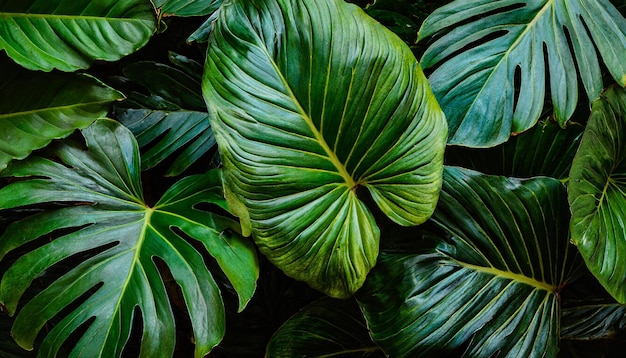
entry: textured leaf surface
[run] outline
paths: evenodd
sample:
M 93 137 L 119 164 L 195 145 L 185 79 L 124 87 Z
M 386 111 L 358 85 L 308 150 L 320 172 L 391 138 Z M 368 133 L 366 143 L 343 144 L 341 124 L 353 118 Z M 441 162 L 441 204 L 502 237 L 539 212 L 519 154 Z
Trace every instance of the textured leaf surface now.
M 590 305 L 570 308 L 563 310 L 562 327 L 561 337 L 564 339 L 577 340 L 606 339 L 612 339 L 626 329 L 626 305 L 618 304 L 602 304 L 600 305 Z
M 94 60 L 103 60 L 114 61 L 135 51 L 146 43 L 156 29 L 156 22 L 151 3 L 147 0 L 22 0 L 18 1 L 0 0 L 0 50 L 5 50 L 9 56 L 22 66 L 29 69 L 49 71 L 56 68 L 67 72 L 89 67 Z
M 603 99 L 594 102 L 591 116 L 584 132 L 580 147 L 572 165 L 568 195 L 572 212 L 571 229 L 573 241 L 577 246 L 590 270 L 607 290 L 621 303 L 626 303 L 626 117 L 626 90 L 611 87 L 604 94 Z
M 201 16 L 210 14 L 216 10 L 221 4 L 223 0 L 154 0 L 154 5 L 159 8 L 164 15 L 185 16 Z
M 370 211 L 357 195 L 357 187 L 366 187 L 382 211 L 400 225 L 414 225 L 424 222 L 433 212 L 440 187 L 446 123 L 418 63 L 402 41 L 353 5 L 333 0 L 238 1 L 220 9 L 208 51 L 203 87 L 214 131 L 224 163 L 227 198 L 247 229 L 251 229 L 261 252 L 286 273 L 332 296 L 347 297 L 357 290 L 376 261 L 379 242 L 379 230 Z
M 268 344 L 266 356 L 275 358 L 310 357 L 385 357 L 381 350 L 370 338 L 361 312 L 353 300 L 334 300 L 327 298 L 323 298 L 309 305 L 292 317 L 278 329 Z
M 547 90 L 544 78 L 549 77 L 550 95 L 557 120 L 563 125 L 571 116 L 577 104 L 579 74 L 590 101 L 597 99 L 603 87 L 600 63 L 604 62 L 614 79 L 621 85 L 626 85 L 626 65 L 622 58 L 626 52 L 626 20 L 608 0 L 479 0 L 465 1 L 457 0 L 435 11 L 422 25 L 419 36 L 421 40 L 434 34 L 439 35 L 422 57 L 423 68 L 433 68 L 434 72 L 429 77 L 433 90 L 449 120 L 450 132 L 449 143 L 473 147 L 493 146 L 506 141 L 511 133 L 519 133 L 532 127 L 538 119 L 543 108 Z
M 432 246 L 417 253 L 381 253 L 381 260 L 357 295 L 374 339 L 390 357 L 462 356 L 469 357 L 555 357 L 558 350 L 559 288 L 568 276 L 570 255 L 568 251 L 568 215 L 565 188 L 559 181 L 549 178 L 521 180 L 485 175 L 465 169 L 445 167 L 442 193 L 433 221 L 446 232 L 446 237 L 432 238 Z
M 0 172 L 4 169 L 11 160 L 25 158 L 34 150 L 46 146 L 51 140 L 65 137 L 78 128 L 86 128 L 96 119 L 107 114 L 113 101 L 123 98 L 122 94 L 105 85 L 96 79 L 87 75 L 54 73 L 44 74 L 23 70 L 14 64 L 1 58 L 2 71 L 0 71 L 0 139 Z
M 579 146 L 584 128 L 581 124 L 570 123 L 564 130 L 554 122 L 549 119 L 539 123 L 534 127 L 518 136 L 512 137 L 505 143 L 493 148 L 471 148 L 451 146 L 446 149 L 446 164 L 460 166 L 482 172 L 486 174 L 525 178 L 536 176 L 548 176 L 559 179 L 564 179 L 569 177 L 572 161 Z
M 203 357 L 220 341 L 224 333 L 224 308 L 219 290 L 200 253 L 192 244 L 197 240 L 214 257 L 239 294 L 241 310 L 253 294 L 258 270 L 254 248 L 251 243 L 228 230 L 238 226 L 236 222 L 213 213 L 195 208 L 204 203 L 226 206 L 222 197 L 220 172 L 215 171 L 183 179 L 171 187 L 153 208 L 147 207 L 142 198 L 138 147 L 131 133 L 115 121 L 99 120 L 83 131 L 89 150 L 84 150 L 74 145 L 62 144 L 55 150 L 62 163 L 39 157 L 32 157 L 25 161 L 13 163 L 3 175 L 27 178 L 0 189 L 0 209 L 43 203 L 64 202 L 73 205 L 42 212 L 11 224 L 0 238 L 0 259 L 15 248 L 61 230 L 64 234 L 21 256 L 5 273 L 0 284 L 0 300 L 12 315 L 16 312 L 20 298 L 33 281 L 47 269 L 64 259 L 84 255 L 85 259 L 20 308 L 11 333 L 22 347 L 31 348 L 37 335 L 45 324 L 78 298 L 83 297 L 47 334 L 38 352 L 43 356 L 54 356 L 63 342 L 75 331 L 80 330 L 79 338 L 71 354 L 93 357 L 119 357 L 133 328 L 136 306 L 140 309 L 143 322 L 141 357 L 170 357 L 174 349 L 176 329 L 172 310 L 158 261 L 164 263 L 182 292 L 193 328 L 197 357 Z

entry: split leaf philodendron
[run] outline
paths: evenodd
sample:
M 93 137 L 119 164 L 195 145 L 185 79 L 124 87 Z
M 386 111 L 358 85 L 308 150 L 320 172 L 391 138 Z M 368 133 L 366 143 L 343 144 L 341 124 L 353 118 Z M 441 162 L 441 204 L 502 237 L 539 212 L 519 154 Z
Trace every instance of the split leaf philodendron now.
M 434 209 L 440 188 L 447 124 L 417 61 L 409 49 L 398 37 L 370 18 L 356 6 L 333 0 L 280 0 L 250 1 L 236 0 L 222 6 L 209 44 L 203 85 L 213 128 L 224 164 L 225 189 L 232 208 L 242 221 L 243 227 L 251 232 L 262 253 L 287 274 L 335 297 L 349 297 L 360 287 L 377 260 L 380 231 L 370 209 L 364 204 L 359 188 L 366 188 L 382 212 L 400 225 L 417 225 L 428 219 Z

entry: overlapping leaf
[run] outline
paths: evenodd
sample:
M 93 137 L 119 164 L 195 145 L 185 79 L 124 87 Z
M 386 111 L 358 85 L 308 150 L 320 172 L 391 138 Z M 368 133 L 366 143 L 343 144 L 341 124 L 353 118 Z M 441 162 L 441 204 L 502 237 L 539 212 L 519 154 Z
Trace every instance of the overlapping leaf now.
M 251 1 L 235 0 L 220 9 L 208 51 L 203 88 L 214 130 L 224 163 L 227 198 L 247 229 L 251 229 L 261 251 L 287 274 L 333 296 L 346 297 L 357 290 L 376 261 L 379 242 L 379 230 L 370 211 L 357 195 L 358 187 L 365 187 L 385 214 L 401 225 L 420 224 L 431 215 L 437 199 L 441 181 L 442 159 L 446 133 L 446 123 L 418 63 L 402 41 L 366 15 L 356 6 L 333 0 L 309 0 Z
M 623 60 L 626 49 L 626 20 L 608 0 L 477 0 L 467 1 L 457 0 L 435 11 L 422 25 L 419 35 L 420 40 L 435 34 L 442 36 L 432 43 L 421 59 L 424 68 L 433 68 L 434 72 L 429 77 L 435 93 L 449 121 L 450 131 L 449 143 L 473 147 L 493 146 L 506 141 L 511 133 L 518 133 L 533 127 L 542 112 L 547 90 L 545 78 L 549 78 L 549 91 L 557 120 L 563 125 L 571 116 L 576 106 L 578 97 L 578 72 L 590 100 L 597 99 L 603 87 L 600 62 L 604 63 L 615 80 L 622 85 L 626 85 L 626 65 Z
M 49 71 L 56 68 L 67 72 L 89 67 L 94 60 L 103 60 L 114 61 L 135 51 L 148 42 L 156 27 L 156 21 L 150 0 L 22 0 L 18 1 L 4 0 L 0 2 L 0 50 L 4 50 L 19 64 L 29 69 Z
M 559 327 L 559 289 L 568 276 L 570 255 L 568 251 L 568 215 L 565 189 L 559 181 L 549 178 L 521 180 L 486 175 L 460 168 L 447 167 L 444 172 L 444 182 L 439 204 L 433 218 L 434 222 L 446 232 L 445 237 L 434 237 L 431 246 L 418 253 L 382 253 L 379 263 L 357 295 L 374 339 L 390 357 L 462 356 L 469 357 L 554 357 L 558 349 Z
M 370 338 L 361 312 L 353 300 L 334 300 L 327 298 L 323 298 L 306 307 L 291 318 L 280 327 L 268 343 L 266 357 L 278 358 L 307 357 L 330 357 L 334 356 L 347 357 L 381 357 L 385 356 L 377 345 Z
M 612 304 L 606 304 L 590 305 L 568 308 L 563 311 L 562 328 L 561 336 L 563 339 L 578 340 L 605 339 L 611 339 L 623 332 L 626 328 L 626 305 L 614 303 Z
M 154 167 L 172 156 L 177 155 L 165 175 L 175 176 L 180 174 L 213 148 L 216 144 L 206 111 L 206 106 L 202 98 L 201 87 L 202 65 L 184 56 L 171 53 L 170 60 L 176 67 L 154 62 L 143 61 L 126 66 L 124 72 L 134 85 L 139 84 L 146 88 L 151 95 L 147 97 L 139 92 L 128 90 L 129 101 L 122 103 L 116 111 L 120 121 L 134 133 L 141 148 L 147 150 L 143 155 L 142 167 L 146 169 Z M 139 108 L 123 108 L 121 107 L 141 107 Z
M 77 128 L 85 128 L 98 118 L 107 114 L 113 101 L 122 99 L 123 95 L 90 76 L 75 74 L 43 74 L 24 70 L 2 57 L 0 61 L 2 68 L 0 72 L 0 129 L 0 171 L 2 171 L 11 160 L 25 158 L 34 150 L 44 147 L 54 139 L 62 138 L 70 134 Z
M 51 202 L 64 202 L 72 205 L 42 212 L 11 224 L 0 238 L 0 259 L 16 248 L 48 235 L 59 237 L 21 256 L 5 273 L 0 284 L 0 300 L 12 315 L 19 310 L 11 331 L 17 342 L 26 349 L 31 348 L 36 337 L 46 323 L 65 309 L 65 315 L 47 334 L 38 350 L 41 356 L 55 356 L 63 343 L 77 331 L 79 338 L 71 354 L 93 357 L 116 357 L 120 355 L 131 333 L 136 308 L 140 309 L 143 329 L 141 355 L 148 357 L 171 357 L 176 337 L 176 328 L 162 273 L 163 263 L 182 292 L 194 333 L 195 357 L 203 357 L 220 341 L 224 333 L 224 309 L 220 292 L 200 253 L 193 244 L 197 239 L 217 261 L 239 295 L 241 310 L 252 296 L 258 271 L 254 249 L 251 243 L 228 230 L 239 226 L 233 220 L 197 208 L 204 203 L 225 206 L 222 194 L 220 173 L 216 171 L 183 179 L 169 189 L 154 207 L 147 207 L 142 198 L 138 146 L 129 130 L 110 120 L 99 120 L 83 131 L 89 150 L 84 150 L 76 145 L 60 144 L 55 152 L 61 162 L 38 157 L 14 163 L 3 173 L 7 176 L 24 177 L 0 190 L 0 209 Z M 20 298 L 33 281 L 46 270 L 63 260 L 80 255 L 86 258 L 22 306 L 18 306 Z
M 164 15 L 185 16 L 201 16 L 210 14 L 216 10 L 221 4 L 223 0 L 154 0 L 154 5 L 159 8 Z
M 604 93 L 603 98 L 594 103 L 592 113 L 582 138 L 581 145 L 572 165 L 568 195 L 572 212 L 571 230 L 573 241 L 577 246 L 590 270 L 607 290 L 621 303 L 626 303 L 626 118 L 626 90 L 611 87 Z
M 559 179 L 568 178 L 572 162 L 581 140 L 584 126 L 571 122 L 564 130 L 553 121 L 549 119 L 539 123 L 531 129 L 517 136 L 511 138 L 505 143 L 493 148 L 470 148 L 451 146 L 446 150 L 446 164 L 461 166 L 488 174 L 525 178 L 536 176 L 548 176 Z

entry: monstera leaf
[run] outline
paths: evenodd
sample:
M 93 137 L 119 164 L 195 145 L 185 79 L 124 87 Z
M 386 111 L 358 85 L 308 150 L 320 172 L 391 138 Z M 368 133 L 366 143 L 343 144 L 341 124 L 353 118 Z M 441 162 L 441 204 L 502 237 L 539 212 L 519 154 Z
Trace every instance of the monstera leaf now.
M 600 63 L 602 60 L 615 80 L 622 85 L 626 85 L 626 63 L 622 60 L 626 49 L 626 21 L 609 0 L 458 0 L 440 8 L 428 17 L 422 25 L 419 35 L 420 40 L 433 35 L 439 35 L 422 57 L 423 67 L 434 69 L 429 78 L 435 93 L 449 121 L 450 131 L 449 143 L 473 147 L 490 147 L 506 141 L 510 134 L 525 131 L 534 125 L 541 114 L 546 94 L 546 84 L 544 78 L 549 77 L 550 94 L 557 120 L 563 125 L 571 116 L 577 104 L 579 74 L 590 100 L 597 99 L 603 87 Z
M 596 101 L 593 106 L 592 113 L 584 133 L 579 150 L 572 164 L 568 193 L 572 214 L 571 226 L 572 240 L 577 246 L 590 270 L 607 290 L 621 303 L 626 303 L 626 126 L 626 90 L 611 87 L 604 94 L 603 99 Z
M 197 247 L 201 244 L 215 258 L 239 295 L 241 310 L 253 295 L 258 270 L 254 248 L 251 243 L 229 230 L 238 226 L 233 220 L 200 209 L 202 205 L 215 204 L 226 208 L 222 195 L 220 171 L 185 178 L 173 185 L 153 207 L 148 207 L 142 197 L 138 148 L 131 133 L 113 120 L 99 120 L 83 131 L 88 150 L 69 144 L 60 144 L 54 152 L 61 162 L 34 156 L 25 161 L 13 163 L 3 175 L 25 178 L 0 189 L 0 209 L 51 202 L 73 204 L 42 212 L 11 224 L 0 238 L 0 259 L 15 248 L 53 234 L 58 237 L 21 256 L 5 273 L 0 284 L 0 299 L 11 315 L 17 311 L 20 298 L 35 279 L 52 266 L 66 259 L 81 257 L 85 259 L 19 308 L 11 333 L 22 347 L 31 349 L 37 335 L 46 323 L 63 311 L 62 318 L 47 334 L 38 350 L 41 356 L 54 356 L 69 336 L 81 332 L 71 354 L 93 357 L 115 357 L 120 355 L 130 335 L 139 307 L 143 324 L 141 357 L 171 357 L 175 346 L 176 328 L 164 281 L 165 267 L 182 292 L 194 331 L 195 357 L 203 357 L 220 341 L 224 333 L 224 309 L 220 292 Z
M 522 180 L 486 175 L 463 168 L 445 167 L 442 193 L 433 220 L 446 234 L 433 237 L 431 245 L 415 253 L 381 253 L 380 261 L 357 296 L 364 312 L 373 338 L 390 357 L 422 357 L 445 356 L 485 357 L 555 357 L 558 350 L 559 328 L 559 290 L 569 275 L 571 254 L 568 250 L 568 227 L 569 217 L 564 186 L 553 178 L 538 178 Z
M 334 356 L 362 358 L 371 357 L 385 357 L 379 347 L 371 341 L 362 314 L 354 300 L 335 300 L 325 297 L 309 305 L 292 317 L 278 329 L 268 344 L 266 356 L 275 358 L 310 357 L 330 357 Z
M 86 75 L 57 73 L 43 74 L 24 70 L 4 58 L 0 60 L 1 69 L 0 74 L 0 132 L 0 172 L 4 169 L 11 160 L 25 158 L 34 150 L 46 146 L 51 140 L 65 137 L 78 128 L 85 128 L 98 118 L 107 114 L 113 101 L 122 99 L 123 95 L 90 76 Z
M 222 0 L 154 0 L 153 2 L 156 7 L 159 8 L 164 15 L 185 16 L 199 16 L 211 14 L 213 12 L 222 4 Z
M 147 43 L 157 26 L 151 3 L 147 0 L 75 0 L 71 1 L 59 0 L 21 0 L 19 1 L 0 1 L 0 50 L 4 50 L 19 64 L 29 69 L 49 71 L 56 68 L 67 72 L 89 67 L 94 60 L 103 60 L 114 61 L 135 51 Z
M 366 188 L 384 213 L 400 225 L 421 224 L 432 214 L 441 184 L 442 159 L 446 134 L 445 119 L 418 64 L 409 49 L 400 39 L 370 18 L 357 6 L 333 0 L 271 0 L 251 1 L 235 0 L 219 10 L 208 51 L 203 87 L 214 131 L 223 161 L 227 199 L 242 221 L 245 231 L 251 230 L 262 253 L 287 274 L 335 297 L 347 297 L 359 288 L 376 261 L 379 244 L 379 229 L 370 210 L 360 198 L 361 188 Z

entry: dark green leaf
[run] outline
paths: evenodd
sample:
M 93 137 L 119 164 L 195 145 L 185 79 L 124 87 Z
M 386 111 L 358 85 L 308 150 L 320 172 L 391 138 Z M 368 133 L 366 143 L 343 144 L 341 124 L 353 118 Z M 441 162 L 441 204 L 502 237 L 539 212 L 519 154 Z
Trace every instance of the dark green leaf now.
M 357 187 L 365 187 L 385 214 L 401 225 L 422 224 L 433 212 L 440 187 L 446 123 L 419 65 L 407 45 L 356 6 L 333 0 L 309 0 L 251 1 L 235 0 L 220 9 L 209 46 L 203 85 L 212 124 L 224 163 L 227 200 L 241 220 L 245 231 L 251 230 L 262 253 L 286 273 L 332 296 L 347 297 L 357 290 L 376 261 L 379 243 L 379 230 L 370 211 L 357 195 Z
M 540 123 L 526 132 L 511 138 L 505 143 L 493 148 L 483 149 L 449 146 L 446 152 L 446 164 L 462 166 L 489 174 L 516 177 L 550 176 L 559 179 L 568 178 L 572 161 L 578 148 L 584 127 L 575 123 L 570 123 L 567 128 L 563 129 L 554 122 L 549 119 Z
M 626 117 L 626 90 L 610 87 L 604 94 L 602 99 L 594 102 L 591 115 L 583 136 L 580 147 L 572 165 L 568 195 L 572 213 L 571 229 L 573 242 L 577 245 L 589 269 L 606 289 L 621 303 L 626 303 Z
M 0 131 L 0 172 L 4 169 L 11 160 L 26 158 L 33 150 L 45 147 L 54 139 L 62 138 L 72 133 L 75 129 L 87 127 L 96 119 L 107 114 L 113 101 L 122 99 L 123 95 L 90 76 L 86 75 L 57 73 L 45 74 L 24 70 L 4 59 L 0 59 L 2 70 L 0 74 Z
M 221 4 L 223 0 L 154 0 L 154 5 L 159 8 L 163 15 L 169 15 L 185 17 L 188 16 L 201 16 L 213 13 Z
M 103 60 L 114 61 L 135 51 L 147 43 L 155 30 L 156 22 L 151 3 L 147 0 L 22 0 L 18 1 L 0 0 L 0 50 L 4 50 L 19 64 L 29 69 L 49 71 L 56 68 L 67 72 L 89 67 L 94 60 Z
M 619 304 L 604 304 L 602 305 L 590 305 L 570 308 L 563 311 L 561 338 L 565 339 L 576 340 L 611 339 L 615 337 L 617 334 L 626 330 L 626 306 Z
M 351 300 L 333 300 L 329 298 L 323 298 L 308 306 L 291 318 L 278 329 L 268 344 L 266 356 L 274 358 L 315 357 L 385 357 L 379 347 L 371 340 L 361 312 L 355 302 Z
M 65 259 L 92 251 L 83 261 L 59 278 L 19 309 L 12 331 L 17 343 L 30 350 L 37 335 L 45 324 L 78 298 L 84 296 L 84 301 L 71 310 L 48 332 L 39 349 L 40 356 L 55 356 L 62 343 L 80 327 L 81 334 L 71 354 L 93 357 L 119 357 L 133 328 L 135 307 L 140 308 L 143 327 L 141 355 L 151 357 L 171 357 L 175 345 L 176 329 L 173 314 L 156 258 L 164 263 L 182 292 L 193 329 L 196 357 L 203 357 L 220 341 L 224 333 L 224 308 L 219 290 L 205 264 L 202 256 L 191 243 L 198 241 L 215 258 L 239 295 L 240 311 L 252 296 L 259 270 L 252 243 L 231 232 L 239 226 L 235 221 L 198 208 L 202 203 L 215 204 L 226 208 L 222 193 L 220 172 L 215 171 L 182 179 L 168 190 L 154 207 L 147 207 L 142 198 L 138 147 L 132 135 L 126 128 L 111 120 L 99 120 L 83 131 L 88 149 L 83 151 L 78 145 L 60 144 L 54 152 L 61 162 L 34 156 L 25 161 L 13 163 L 3 175 L 26 178 L 0 189 L 0 209 L 54 202 L 74 204 L 27 217 L 10 225 L 0 239 L 0 259 L 15 248 L 60 231 L 65 233 L 21 256 L 5 273 L 0 284 L 0 300 L 12 315 L 17 311 L 19 299 L 35 279 L 52 266 Z
M 532 127 L 541 115 L 547 88 L 544 78 L 549 77 L 550 94 L 556 119 L 563 126 L 569 119 L 578 103 L 578 72 L 590 101 L 597 99 L 603 87 L 600 63 L 604 61 L 614 80 L 626 86 L 626 63 L 623 59 L 626 52 L 626 20 L 608 0 L 458 0 L 438 9 L 423 22 L 419 35 L 420 40 L 433 35 L 439 35 L 422 57 L 423 67 L 435 70 L 429 77 L 434 91 L 448 119 L 450 128 L 450 143 L 473 147 L 489 147 L 505 142 L 511 133 L 520 133 Z
M 444 172 L 444 181 L 439 203 L 432 221 L 446 232 L 444 237 L 434 237 L 431 247 L 416 253 L 384 253 L 362 290 L 357 295 L 374 339 L 390 357 L 423 357 L 446 356 L 483 357 L 554 357 L 558 351 L 559 291 L 569 273 L 571 255 L 568 251 L 568 215 L 565 188 L 559 181 L 549 178 L 521 180 L 485 175 L 462 168 L 447 167 Z

